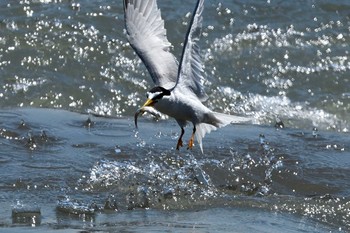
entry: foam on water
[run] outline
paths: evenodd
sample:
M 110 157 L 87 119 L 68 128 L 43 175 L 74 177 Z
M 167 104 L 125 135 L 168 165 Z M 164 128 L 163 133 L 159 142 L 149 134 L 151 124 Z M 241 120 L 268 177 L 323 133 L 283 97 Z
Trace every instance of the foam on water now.
M 126 200 L 118 202 L 120 208 L 134 209 L 135 208 L 154 208 L 175 209 L 182 208 L 187 209 L 190 201 L 198 201 L 216 197 L 218 192 L 212 183 L 209 177 L 194 158 L 191 159 L 168 156 L 166 154 L 155 157 L 149 154 L 150 157 L 142 161 L 133 162 L 127 161 L 122 162 L 110 161 L 101 161 L 92 168 L 88 181 L 89 185 L 86 189 L 90 191 L 98 190 L 102 187 L 115 190 L 119 197 L 124 195 L 127 196 Z M 185 200 L 177 202 L 177 198 Z

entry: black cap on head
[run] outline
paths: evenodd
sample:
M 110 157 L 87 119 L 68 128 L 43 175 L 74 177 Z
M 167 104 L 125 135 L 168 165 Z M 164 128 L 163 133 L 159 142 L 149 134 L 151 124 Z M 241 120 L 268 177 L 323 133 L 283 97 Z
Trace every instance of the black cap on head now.
M 160 86 L 158 86 L 153 88 L 148 92 L 153 93 L 158 93 L 156 92 L 160 93 L 163 93 L 163 95 L 170 95 L 170 91 Z
M 168 96 L 170 95 L 170 91 L 162 87 L 158 86 L 151 89 L 151 90 L 147 92 L 147 98 L 154 100 L 158 100 L 163 98 L 164 95 Z

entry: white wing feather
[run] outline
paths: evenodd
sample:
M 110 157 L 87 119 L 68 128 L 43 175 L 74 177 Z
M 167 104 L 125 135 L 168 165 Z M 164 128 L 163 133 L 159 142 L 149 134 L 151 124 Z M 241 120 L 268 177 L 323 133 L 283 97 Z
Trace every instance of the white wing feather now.
M 160 10 L 157 6 L 156 0 L 124 0 L 125 21 L 128 39 L 130 44 L 146 66 L 155 84 L 164 87 L 173 87 L 176 83 L 178 71 L 178 63 L 176 59 L 170 51 L 171 45 L 166 36 L 166 31 L 164 27 L 164 22 L 161 16 Z
M 204 0 L 199 0 L 193 13 L 189 28 L 185 39 L 182 56 L 180 62 L 178 74 L 177 84 L 174 88 L 184 89 L 188 89 L 192 93 L 196 95 L 203 103 L 208 97 L 205 92 L 203 85 L 205 80 L 203 76 L 204 71 L 203 70 L 202 60 L 201 58 L 200 49 L 197 43 L 200 37 L 202 25 L 202 14 L 204 7 Z

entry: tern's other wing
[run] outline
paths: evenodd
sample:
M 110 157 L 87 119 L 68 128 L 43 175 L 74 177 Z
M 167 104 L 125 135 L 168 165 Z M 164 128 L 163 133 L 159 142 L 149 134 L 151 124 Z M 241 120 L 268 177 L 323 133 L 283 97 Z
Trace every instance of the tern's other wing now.
M 202 14 L 204 7 L 204 0 L 198 0 L 194 11 L 192 17 L 188 31 L 185 40 L 181 59 L 178 72 L 178 77 L 176 86 L 174 88 L 188 89 L 198 97 L 201 101 L 205 101 L 208 98 L 204 90 L 203 83 L 204 83 L 203 70 L 201 58 L 200 49 L 197 43 L 199 39 L 201 33 L 202 21 Z
M 155 84 L 162 86 L 173 86 L 176 82 L 178 70 L 178 64 L 176 59 L 170 51 L 171 45 L 166 36 L 166 31 L 164 27 L 164 21 L 162 20 L 160 11 L 157 6 L 156 0 L 124 0 L 125 23 L 127 32 L 127 37 L 131 45 L 146 66 Z

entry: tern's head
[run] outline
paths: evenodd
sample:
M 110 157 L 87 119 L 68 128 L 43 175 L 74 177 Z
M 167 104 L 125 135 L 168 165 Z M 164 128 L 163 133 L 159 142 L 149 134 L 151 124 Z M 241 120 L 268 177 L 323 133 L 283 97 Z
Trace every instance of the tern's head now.
M 147 100 L 143 106 L 143 107 L 148 106 L 153 106 L 165 96 L 170 96 L 170 91 L 162 87 L 158 86 L 151 89 L 151 90 L 147 92 Z

